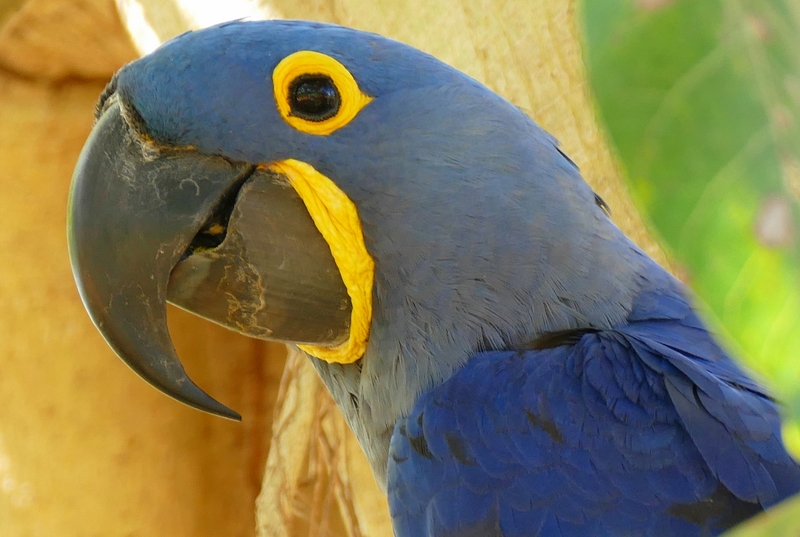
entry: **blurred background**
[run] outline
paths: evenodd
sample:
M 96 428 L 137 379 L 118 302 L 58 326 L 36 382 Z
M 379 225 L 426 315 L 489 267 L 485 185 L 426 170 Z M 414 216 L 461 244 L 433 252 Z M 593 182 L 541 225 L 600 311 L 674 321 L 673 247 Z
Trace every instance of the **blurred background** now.
M 766 377 L 789 405 L 795 418 L 800 410 L 800 293 L 800 254 L 797 231 L 800 190 L 800 81 L 800 2 L 789 0 L 673 1 L 665 0 L 606 0 L 584 3 L 585 53 L 592 88 L 602 119 L 625 172 L 626 181 L 636 204 L 676 267 L 676 273 L 696 291 L 706 308 L 706 315 L 726 336 L 736 355 Z
M 800 455 L 800 252 L 798 241 L 798 203 L 800 196 L 800 3 L 795 0 L 606 0 L 599 2 L 584 0 L 582 16 L 584 47 L 591 88 L 603 123 L 621 165 L 630 192 L 651 233 L 666 250 L 676 275 L 693 288 L 706 318 L 736 357 L 769 384 L 787 408 L 783 437 L 795 455 Z M 789 506 L 736 535 L 797 535 L 800 530 L 800 508 Z
M 233 18 L 297 18 L 327 21 L 380 33 L 423 49 L 473 76 L 518 105 L 557 138 L 612 209 L 615 223 L 695 290 L 705 316 L 737 357 L 764 378 L 787 404 L 786 437 L 800 450 L 800 361 L 800 260 L 797 211 L 800 192 L 800 4 L 795 0 L 374 0 L 0 0 L 0 536 L 188 536 L 391 536 L 385 504 L 358 447 L 306 360 L 272 343 L 246 339 L 176 310 L 170 312 L 170 330 L 189 374 L 212 395 L 243 414 L 242 424 L 228 423 L 181 406 L 141 382 L 110 351 L 85 314 L 72 281 L 65 238 L 65 211 L 72 168 L 92 124 L 94 101 L 115 70 L 179 33 Z M 797 535 L 798 520 L 788 509 L 782 523 L 767 522 L 738 535 Z

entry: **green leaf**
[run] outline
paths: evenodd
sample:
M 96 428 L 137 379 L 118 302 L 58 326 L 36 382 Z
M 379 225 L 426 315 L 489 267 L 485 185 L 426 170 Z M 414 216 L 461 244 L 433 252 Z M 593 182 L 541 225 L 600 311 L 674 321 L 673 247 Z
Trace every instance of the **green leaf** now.
M 800 496 L 794 496 L 769 510 L 726 533 L 724 537 L 797 537 L 800 526 Z
M 601 113 L 625 170 L 635 200 L 707 309 L 706 317 L 721 333 L 734 354 L 766 378 L 787 405 L 795 432 L 800 419 L 800 248 L 798 244 L 798 198 L 800 191 L 800 2 L 788 0 L 586 0 L 583 6 L 587 59 L 592 87 Z M 796 442 L 795 453 L 800 453 L 800 442 Z

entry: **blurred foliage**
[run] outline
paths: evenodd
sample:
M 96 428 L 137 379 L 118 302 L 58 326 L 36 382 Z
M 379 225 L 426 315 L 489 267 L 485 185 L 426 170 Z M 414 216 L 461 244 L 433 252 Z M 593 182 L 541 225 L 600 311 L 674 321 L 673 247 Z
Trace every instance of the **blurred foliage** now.
M 587 62 L 600 113 L 626 172 L 634 199 L 679 266 L 679 275 L 692 286 L 708 310 L 706 316 L 728 339 L 728 347 L 750 367 L 765 376 L 787 405 L 789 414 L 784 436 L 796 454 L 800 454 L 800 264 L 798 203 L 800 188 L 800 0 L 585 0 L 583 6 Z M 778 519 L 763 521 L 734 535 L 797 535 L 800 530 L 800 500 L 794 508 L 783 508 L 785 528 Z
M 800 186 L 800 2 L 793 0 L 586 0 L 583 7 L 587 57 L 591 81 L 601 113 L 625 169 L 635 201 L 680 266 L 681 276 L 693 287 L 710 312 L 707 316 L 727 334 L 734 352 L 752 368 L 768 378 L 791 412 L 785 436 L 796 452 L 800 453 L 800 252 L 797 233 Z M 754 535 L 796 535 L 800 528 L 800 500 L 733 533 L 738 537 Z
M 723 537 L 798 537 L 800 533 L 800 497 L 796 496 L 772 508 L 765 513 L 748 521 L 725 533 Z

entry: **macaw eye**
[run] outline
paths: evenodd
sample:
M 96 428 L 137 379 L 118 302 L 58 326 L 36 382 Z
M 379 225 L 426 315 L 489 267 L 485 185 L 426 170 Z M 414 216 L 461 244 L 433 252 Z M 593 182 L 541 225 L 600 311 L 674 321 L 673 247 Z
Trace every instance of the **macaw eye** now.
M 295 116 L 311 121 L 318 122 L 331 118 L 340 110 L 340 95 L 332 79 L 326 75 L 302 75 L 290 83 L 289 94 L 291 113 Z
M 307 134 L 318 135 L 327 135 L 347 125 L 373 98 L 362 92 L 353 76 L 345 66 L 336 59 L 316 51 L 298 51 L 284 58 L 278 63 L 272 74 L 274 94 L 277 108 L 283 119 L 292 127 Z

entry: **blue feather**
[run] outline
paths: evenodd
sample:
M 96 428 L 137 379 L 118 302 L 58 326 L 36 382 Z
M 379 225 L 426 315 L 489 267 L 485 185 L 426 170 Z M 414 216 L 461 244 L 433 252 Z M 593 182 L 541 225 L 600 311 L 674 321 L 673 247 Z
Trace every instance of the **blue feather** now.
M 295 21 L 231 23 L 182 36 L 121 70 L 115 79 L 118 100 L 140 118 L 155 143 L 182 147 L 256 165 L 294 157 L 332 179 L 357 207 L 367 248 L 376 263 L 369 346 L 357 365 L 313 362 L 363 446 L 379 482 L 387 485 L 396 536 L 560 536 L 573 535 L 658 536 L 715 534 L 798 490 L 800 471 L 781 445 L 777 405 L 716 345 L 676 283 L 614 226 L 575 167 L 549 135 L 511 104 L 475 81 L 427 55 L 396 42 L 345 28 Z M 279 60 L 300 49 L 325 53 L 341 61 L 372 100 L 350 124 L 325 137 L 293 129 L 277 112 L 271 76 Z
M 489 351 L 476 354 L 461 371 L 419 399 L 410 415 L 397 423 L 390 447 L 388 494 L 397 537 L 456 535 L 516 536 L 617 535 L 668 536 L 714 535 L 800 489 L 800 469 L 781 445 L 776 404 L 715 344 L 679 291 L 647 291 L 638 301 L 627 323 L 613 330 L 583 332 L 577 340 L 547 348 L 519 351 Z M 423 452 L 420 440 L 410 441 L 421 434 L 432 455 Z M 409 509 L 403 497 L 414 497 L 414 509 Z

